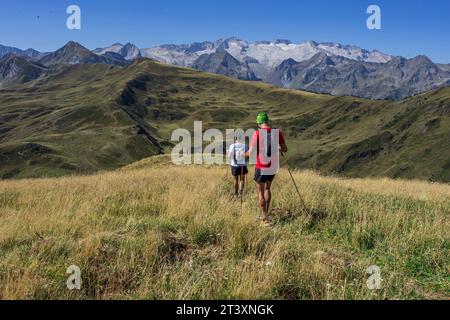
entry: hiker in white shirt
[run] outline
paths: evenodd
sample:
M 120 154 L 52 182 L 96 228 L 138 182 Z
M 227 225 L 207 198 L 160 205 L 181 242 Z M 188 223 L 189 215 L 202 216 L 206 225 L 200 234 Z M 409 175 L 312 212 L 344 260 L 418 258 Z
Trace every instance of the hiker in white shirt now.
M 231 145 L 228 152 L 228 156 L 231 160 L 232 175 L 234 178 L 234 188 L 236 196 L 242 196 L 244 191 L 245 186 L 246 176 L 248 174 L 247 161 L 246 163 L 245 153 L 249 150 L 245 143 L 243 143 L 239 138 L 235 138 L 235 143 Z

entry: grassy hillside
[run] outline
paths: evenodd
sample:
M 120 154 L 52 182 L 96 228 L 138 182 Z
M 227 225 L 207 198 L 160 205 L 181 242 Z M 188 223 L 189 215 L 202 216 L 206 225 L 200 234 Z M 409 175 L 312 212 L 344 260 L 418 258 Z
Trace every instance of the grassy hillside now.
M 161 147 L 147 138 L 137 123 L 115 103 L 115 98 L 107 77 L 120 70 L 110 66 L 109 65 L 75 65 L 45 81 L 22 87 L 18 87 L 1 91 L 0 96 L 0 173 L 4 178 L 15 177 L 55 176 L 79 172 L 90 172 L 105 169 L 113 169 L 143 158 L 160 153 Z
M 310 171 L 297 171 L 295 175 L 310 211 L 301 209 L 287 172 L 282 170 L 275 182 L 273 219 L 276 223 L 273 229 L 260 227 L 253 186 L 245 195 L 242 209 L 239 201 L 230 201 L 230 184 L 225 167 L 176 167 L 164 156 L 144 160 L 121 170 L 89 176 L 30 180 L 0 181 L 0 299 L 109 299 L 113 298 L 136 299 L 267 299 L 449 299 L 450 286 L 449 269 L 449 240 L 450 186 L 414 181 L 397 181 L 386 179 L 358 179 L 326 178 Z M 74 264 L 82 269 L 83 290 L 76 292 L 66 290 L 66 268 Z M 367 290 L 365 269 L 373 264 L 381 267 L 382 287 L 376 291 Z
M 450 135 L 450 88 L 443 89 L 399 102 L 373 101 L 349 97 L 335 97 L 282 89 L 259 83 L 244 82 L 223 77 L 166 65 L 143 59 L 125 68 L 116 68 L 104 65 L 76 65 L 44 81 L 31 83 L 24 86 L 0 91 L 0 176 L 4 178 L 82 173 L 116 168 L 151 155 L 170 150 L 170 134 L 174 128 L 192 128 L 194 120 L 203 120 L 205 128 L 253 128 L 256 112 L 268 110 L 276 126 L 284 130 L 290 148 L 289 163 L 296 168 L 318 169 L 322 172 L 354 177 L 380 176 L 450 182 L 450 149 L 448 143 Z

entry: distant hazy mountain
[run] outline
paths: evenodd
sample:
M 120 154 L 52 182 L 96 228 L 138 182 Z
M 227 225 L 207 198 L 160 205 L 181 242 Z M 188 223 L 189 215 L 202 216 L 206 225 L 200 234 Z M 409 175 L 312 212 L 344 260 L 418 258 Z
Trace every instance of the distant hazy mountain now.
M 236 59 L 231 55 L 227 52 L 223 50 L 212 54 L 205 54 L 201 56 L 193 63 L 192 67 L 199 70 L 211 73 L 219 74 L 235 78 L 242 80 L 258 80 L 258 79 L 251 69 L 246 63 L 242 63 Z
M 78 43 L 72 41 L 53 53 L 43 54 L 33 49 L 21 50 L 16 48 L 0 46 L 1 53 L 11 52 L 3 56 L 0 61 L 0 87 L 4 87 L 19 83 L 23 83 L 34 80 L 45 74 L 46 75 L 57 73 L 64 67 L 77 64 L 106 64 L 118 66 L 124 66 L 130 64 L 121 54 L 112 52 L 106 52 L 102 55 L 95 54 Z
M 0 87 L 8 85 L 24 83 L 38 78 L 47 70 L 47 68 L 35 62 L 29 61 L 22 57 L 12 54 L 10 54 L 0 59 Z
M 438 64 L 438 67 L 442 70 L 446 71 L 450 71 L 450 64 Z
M 129 62 L 129 61 L 124 58 L 121 54 L 113 52 L 106 52 L 101 55 L 109 60 L 108 64 L 112 64 L 120 66 L 124 66 L 130 63 Z
M 45 54 L 33 49 L 22 50 L 14 47 L 9 47 L 1 45 L 0 46 L 0 58 L 2 58 L 7 55 L 12 54 L 19 56 L 20 56 L 34 60 L 40 59 L 40 58 Z
M 23 51 L 17 48 L 0 45 L 0 58 L 2 58 L 5 56 L 10 54 L 21 55 L 23 54 Z
M 47 54 L 38 51 L 31 48 L 28 49 L 23 51 L 24 55 L 27 57 L 31 58 L 33 60 L 37 60 L 41 58 Z
M 140 51 L 134 44 L 128 43 L 124 45 L 117 43 L 109 47 L 105 48 L 99 48 L 94 50 L 93 52 L 100 55 L 104 55 L 106 53 L 111 52 L 119 54 L 126 60 L 132 60 L 143 57 L 142 56 Z
M 331 43 L 323 43 L 321 44 L 311 41 L 299 44 L 294 44 L 288 40 L 260 41 L 252 43 L 236 38 L 230 38 L 223 40 L 218 40 L 214 42 L 208 42 L 194 43 L 190 45 L 165 45 L 153 48 L 146 49 L 142 49 L 143 56 L 150 57 L 166 63 L 182 66 L 191 66 L 201 55 L 214 53 L 219 50 L 225 50 L 238 60 L 242 62 L 247 58 L 255 59 L 261 64 L 270 68 L 274 68 L 286 59 L 293 59 L 299 62 L 310 59 L 316 54 L 322 52 L 328 55 L 335 55 L 359 61 L 384 63 L 390 60 L 392 56 L 376 51 L 370 52 L 355 46 L 343 46 L 339 44 Z
M 84 47 L 80 44 L 76 42 L 71 41 L 63 47 L 56 51 L 52 53 L 46 55 L 38 61 L 46 66 L 59 65 L 71 65 L 83 63 L 84 64 L 93 64 L 97 63 L 110 64 L 117 64 L 117 59 L 109 58 L 111 57 L 96 54 L 92 52 L 88 49 Z
M 302 89 L 315 92 L 327 93 L 335 95 L 348 95 L 381 99 L 393 99 L 397 100 L 442 86 L 450 85 L 450 73 L 441 69 L 425 56 L 420 56 L 409 60 L 399 57 L 394 58 L 386 63 L 378 63 L 362 62 L 334 56 L 328 56 L 323 53 L 319 53 L 309 60 L 301 62 L 297 62 L 291 59 L 283 61 L 265 81 L 288 88 Z
M 143 55 L 169 64 L 190 67 L 203 71 L 225 75 L 240 79 L 251 80 L 259 80 L 283 87 L 337 95 L 349 95 L 379 99 L 400 99 L 450 84 L 450 65 L 437 65 L 423 55 L 410 60 L 400 57 L 394 57 L 376 50 L 370 51 L 354 46 L 345 46 L 334 43 L 318 43 L 311 41 L 299 44 L 295 44 L 288 40 L 262 41 L 252 43 L 236 38 L 230 38 L 213 42 L 194 43 L 190 45 L 167 45 L 141 50 Z
M 450 85 L 450 64 L 435 64 L 424 55 L 411 59 L 396 57 L 375 50 L 369 51 L 355 46 L 332 43 L 319 43 L 312 41 L 296 44 L 288 40 L 258 41 L 253 43 L 233 37 L 225 40 L 209 41 L 180 45 L 163 45 L 151 48 L 141 49 L 131 43 L 123 44 L 118 43 L 106 48 L 99 48 L 92 51 L 75 42 L 70 42 L 62 48 L 52 53 L 44 54 L 32 49 L 22 50 L 10 47 L 0 46 L 0 56 L 12 53 L 31 61 L 36 61 L 48 67 L 70 65 L 83 63 L 92 64 L 98 63 L 125 66 L 135 59 L 146 57 L 165 63 L 223 75 L 243 80 L 261 81 L 283 87 L 294 89 L 301 89 L 319 93 L 326 93 L 339 96 L 348 95 L 374 99 L 400 99 L 444 86 Z
M 207 41 L 205 42 L 195 43 L 188 45 L 164 45 L 157 47 L 145 49 L 141 49 L 141 54 L 145 57 L 151 58 L 155 60 L 169 64 L 180 66 L 190 67 L 199 57 L 205 54 L 210 54 L 215 53 L 220 46 L 221 41 L 211 42 Z

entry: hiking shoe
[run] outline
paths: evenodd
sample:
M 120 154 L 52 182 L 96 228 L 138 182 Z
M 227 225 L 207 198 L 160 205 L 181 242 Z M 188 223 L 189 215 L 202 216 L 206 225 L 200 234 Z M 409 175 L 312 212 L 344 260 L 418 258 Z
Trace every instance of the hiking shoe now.
M 267 228 L 271 228 L 275 225 L 273 223 L 268 220 L 264 220 L 266 219 L 262 220 L 261 221 L 261 226 Z
M 261 217 L 260 220 L 261 225 L 265 227 L 273 227 L 273 225 L 274 225 L 270 219 L 271 218 L 265 217 Z

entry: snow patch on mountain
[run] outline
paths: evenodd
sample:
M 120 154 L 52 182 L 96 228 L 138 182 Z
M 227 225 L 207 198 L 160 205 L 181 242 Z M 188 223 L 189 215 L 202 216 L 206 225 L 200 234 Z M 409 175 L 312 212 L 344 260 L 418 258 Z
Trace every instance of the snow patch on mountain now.
M 128 43 L 124 45 L 119 43 L 116 43 L 109 47 L 105 48 L 100 48 L 93 50 L 93 53 L 100 55 L 104 55 L 106 53 L 110 52 L 120 54 L 124 59 L 129 60 L 133 60 L 142 57 L 142 55 L 140 49 L 136 46 L 134 44 Z
M 273 69 L 287 59 L 293 59 L 298 62 L 309 60 L 315 55 L 319 53 L 324 53 L 330 56 L 338 56 L 358 61 L 384 63 L 390 61 L 393 57 L 375 50 L 371 52 L 356 46 L 345 46 L 334 43 L 318 43 L 311 41 L 295 44 L 288 40 L 260 41 L 251 43 L 241 39 L 233 37 L 228 39 L 211 42 L 195 43 L 191 45 L 167 45 L 146 49 L 141 49 L 142 55 L 166 63 L 181 66 L 191 66 L 202 54 L 211 54 L 222 50 L 226 51 L 241 62 L 245 62 L 249 58 L 256 60 L 266 68 Z
M 174 65 L 187 67 L 192 66 L 197 59 L 201 56 L 205 54 L 211 54 L 216 52 L 221 44 L 217 42 L 204 42 L 200 43 L 195 43 L 188 45 L 166 45 L 150 48 L 145 49 L 141 49 L 142 56 L 149 58 L 165 63 Z

